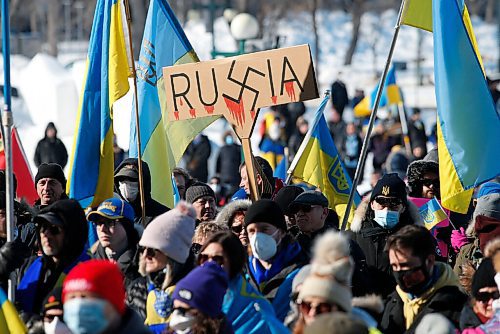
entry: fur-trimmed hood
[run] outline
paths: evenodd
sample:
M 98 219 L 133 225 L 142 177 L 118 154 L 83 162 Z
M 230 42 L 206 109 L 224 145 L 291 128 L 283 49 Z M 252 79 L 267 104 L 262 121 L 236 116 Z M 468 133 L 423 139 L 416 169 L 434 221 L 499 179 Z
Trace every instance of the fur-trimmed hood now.
M 244 200 L 237 200 L 233 201 L 225 206 L 219 213 L 214 221 L 218 224 L 226 226 L 229 226 L 229 222 L 237 211 L 244 211 L 248 210 L 248 209 L 252 203 L 250 200 L 242 199 Z
M 357 233 L 361 231 L 363 221 L 366 219 L 366 215 L 368 211 L 370 201 L 369 197 L 365 197 L 356 209 L 352 223 L 350 228 L 352 232 Z M 411 219 L 413 224 L 421 225 L 423 226 L 424 224 L 419 212 L 418 208 L 412 201 L 408 200 L 408 207 L 410 219 Z
M 352 300 L 352 306 L 363 309 L 367 311 L 371 314 L 382 314 L 384 309 L 384 303 L 381 296 L 373 294 L 365 295 L 366 296 L 354 297 Z

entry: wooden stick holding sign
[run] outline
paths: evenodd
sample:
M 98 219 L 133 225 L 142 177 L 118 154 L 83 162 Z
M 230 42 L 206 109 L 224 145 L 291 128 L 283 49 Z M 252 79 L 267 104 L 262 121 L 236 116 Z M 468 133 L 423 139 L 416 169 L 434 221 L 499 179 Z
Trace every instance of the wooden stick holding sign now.
M 310 50 L 308 45 L 297 46 L 253 53 L 227 58 L 195 63 L 172 66 L 163 68 L 168 116 L 168 120 L 172 121 L 217 115 L 223 115 L 232 126 L 242 143 L 249 181 L 252 199 L 256 201 L 260 197 L 256 182 L 255 167 L 253 161 L 250 143 L 250 138 L 260 108 L 269 106 L 313 99 L 319 97 Z

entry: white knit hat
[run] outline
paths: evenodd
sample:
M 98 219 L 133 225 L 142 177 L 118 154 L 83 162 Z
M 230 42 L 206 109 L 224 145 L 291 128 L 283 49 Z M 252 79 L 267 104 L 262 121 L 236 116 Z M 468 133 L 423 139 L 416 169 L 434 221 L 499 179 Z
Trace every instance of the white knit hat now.
M 335 281 L 332 277 L 324 276 L 319 276 L 312 274 L 306 278 L 300 289 L 298 299 L 303 300 L 309 297 L 316 297 L 323 298 L 326 302 L 336 304 L 346 312 L 351 312 L 352 293 L 350 288 Z
M 150 222 L 145 229 L 139 243 L 140 246 L 152 248 L 159 250 L 170 258 L 180 263 L 185 263 L 189 255 L 189 251 L 191 246 L 195 228 L 195 224 L 196 212 L 192 205 L 182 201 L 173 209 L 157 217 Z

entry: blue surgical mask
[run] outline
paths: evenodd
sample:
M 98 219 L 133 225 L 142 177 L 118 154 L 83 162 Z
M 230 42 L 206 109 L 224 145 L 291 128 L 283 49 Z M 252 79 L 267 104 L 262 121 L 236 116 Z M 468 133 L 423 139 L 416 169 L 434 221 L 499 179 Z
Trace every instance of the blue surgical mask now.
M 225 143 L 228 145 L 232 145 L 234 142 L 234 140 L 232 136 L 226 136 L 225 139 Z
M 396 226 L 399 221 L 399 215 L 400 215 L 398 211 L 382 210 L 374 210 L 375 214 L 374 220 L 382 227 L 386 229 L 391 229 Z
M 80 298 L 74 298 L 64 303 L 64 321 L 73 334 L 99 334 L 104 332 L 110 324 L 105 314 L 106 301 L 100 299 Z

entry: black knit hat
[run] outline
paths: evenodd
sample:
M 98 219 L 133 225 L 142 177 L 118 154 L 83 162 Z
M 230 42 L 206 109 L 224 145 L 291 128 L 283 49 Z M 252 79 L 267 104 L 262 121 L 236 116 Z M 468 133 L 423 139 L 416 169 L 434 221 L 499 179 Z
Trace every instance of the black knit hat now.
M 386 174 L 380 179 L 378 181 L 371 193 L 370 202 L 371 202 L 378 196 L 393 197 L 401 199 L 404 204 L 407 200 L 406 187 L 404 181 L 395 173 L 389 173 L 391 174 Z
M 210 196 L 214 198 L 215 200 L 215 194 L 213 190 L 208 184 L 201 182 L 195 182 L 188 188 L 187 188 L 185 196 L 186 196 L 186 201 L 189 203 L 194 203 L 198 198 L 206 196 Z
M 59 165 L 55 163 L 42 163 L 39 167 L 35 179 L 35 187 L 40 179 L 47 178 L 52 178 L 58 180 L 62 185 L 63 189 L 67 188 L 66 187 L 66 179 L 63 170 L 60 165 Z
M 472 297 L 477 297 L 479 290 L 485 287 L 497 287 L 496 283 L 494 279 L 496 273 L 493 266 L 491 258 L 485 258 L 480 265 L 474 274 L 472 281 L 471 291 Z
M 280 189 L 277 193 L 274 198 L 274 201 L 278 204 L 285 215 L 291 215 L 288 211 L 288 206 L 295 200 L 297 196 L 304 192 L 304 189 L 298 186 L 290 185 L 291 186 L 286 186 Z
M 286 224 L 283 212 L 280 207 L 277 203 L 271 200 L 266 199 L 262 199 L 253 203 L 248 209 L 245 218 L 245 226 L 246 226 L 252 223 L 260 222 L 264 222 L 272 225 L 286 232 Z

